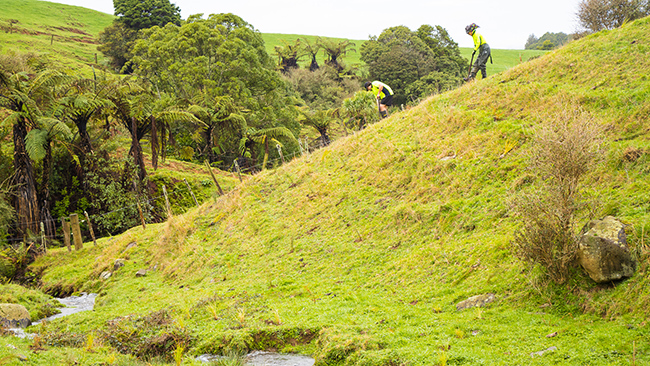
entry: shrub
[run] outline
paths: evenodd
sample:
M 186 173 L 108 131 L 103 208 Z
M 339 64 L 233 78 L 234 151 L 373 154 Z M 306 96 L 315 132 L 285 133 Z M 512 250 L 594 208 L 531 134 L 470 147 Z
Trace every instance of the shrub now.
M 516 256 L 527 262 L 542 265 L 550 279 L 557 283 L 564 283 L 568 278 L 570 268 L 574 265 L 577 246 L 577 233 L 576 226 L 580 213 L 586 212 L 586 200 L 580 195 L 579 186 L 581 179 L 597 163 L 600 152 L 599 129 L 590 119 L 568 116 L 544 125 L 536 132 L 530 159 L 531 167 L 538 178 L 530 190 L 526 191 L 513 200 L 513 209 L 522 222 L 522 227 L 515 235 L 513 247 Z
M 618 28 L 627 22 L 643 17 L 649 14 L 650 9 L 648 5 L 648 0 L 582 0 L 578 6 L 577 18 L 580 25 L 587 30 L 593 32 L 597 32 L 602 30 Z

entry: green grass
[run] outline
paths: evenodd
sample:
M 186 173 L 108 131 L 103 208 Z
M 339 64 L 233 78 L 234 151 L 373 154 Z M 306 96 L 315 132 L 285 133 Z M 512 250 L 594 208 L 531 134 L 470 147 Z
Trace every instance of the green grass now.
M 31 365 L 140 362 L 117 354 L 107 345 L 111 337 L 160 347 L 170 364 L 174 346 L 188 346 L 182 365 L 198 365 L 192 356 L 204 353 L 228 354 L 257 349 L 304 353 L 315 357 L 318 365 L 640 365 L 650 363 L 648 254 L 650 206 L 650 131 L 646 120 L 650 109 L 650 83 L 647 76 L 650 19 L 642 19 L 617 30 L 599 33 L 518 65 L 520 51 L 494 52 L 495 61 L 513 63 L 511 68 L 495 74 L 488 64 L 489 77 L 434 97 L 298 160 L 248 178 L 241 185 L 233 177 L 227 197 L 208 197 L 202 206 L 161 224 L 138 227 L 70 254 L 61 249 L 52 250 L 31 267 L 35 273 L 43 272 L 41 289 L 49 293 L 99 292 L 95 310 L 55 320 L 39 330 L 46 350 L 30 353 L 33 342 L 0 337 L 1 349 L 9 342 L 28 355 Z M 586 176 L 583 191 L 602 202 L 595 215 L 614 214 L 628 224 L 628 244 L 640 260 L 636 276 L 615 285 L 596 285 L 579 270 L 566 285 L 547 284 L 542 276 L 513 257 L 510 246 L 519 223 L 509 208 L 509 200 L 527 184 L 529 147 L 536 126 L 563 116 L 592 119 L 603 126 L 606 149 L 603 163 Z M 497 300 L 486 308 L 457 311 L 455 305 L 471 296 L 494 292 Z M 100 352 L 89 352 L 78 344 L 81 335 L 95 334 Z M 106 281 L 98 277 L 120 258 L 127 263 Z M 162 311 L 170 317 L 164 326 L 151 326 L 149 321 Z M 134 276 L 139 269 L 149 269 L 146 277 Z M 533 353 L 557 347 L 539 357 Z M 77 348 L 54 347 L 76 343 Z
M 55 250 L 35 263 L 34 271 L 44 270 L 43 290 L 95 291 L 100 294 L 93 313 L 81 313 L 50 323 L 46 333 L 65 338 L 69 334 L 107 331 L 108 321 L 127 315 L 145 318 L 163 309 L 171 314 L 172 332 L 187 331 L 192 337 L 188 355 L 266 349 L 311 354 L 319 365 L 353 364 L 358 365 L 520 365 L 629 365 L 650 363 L 647 263 L 648 243 L 648 125 L 644 122 L 650 107 L 650 85 L 643 72 L 650 64 L 645 58 L 647 18 L 618 30 L 591 36 L 509 70 L 430 99 L 306 157 L 250 178 L 223 198 L 213 199 L 166 223 L 134 229 L 73 254 Z M 613 211 L 630 226 L 628 243 L 641 262 L 636 276 L 615 286 L 598 286 L 579 271 L 564 285 L 551 285 L 512 256 L 509 246 L 518 225 L 507 204 L 527 175 L 527 150 L 534 126 L 578 109 L 606 127 L 605 137 L 608 150 L 604 163 L 586 177 L 585 190 L 603 203 L 599 216 Z M 498 300 L 486 308 L 457 311 L 455 305 L 471 296 L 493 292 Z M 120 257 L 128 263 L 107 281 L 97 277 Z M 644 152 L 635 161 L 625 158 L 631 150 Z M 135 278 L 135 271 L 149 268 L 147 277 Z M 152 330 L 139 329 L 141 337 L 148 337 Z M 557 347 L 538 357 L 534 353 Z M 195 364 L 187 355 L 183 364 Z
M 56 63 L 69 68 L 82 70 L 86 72 L 90 71 L 90 66 L 96 66 L 106 64 L 103 55 L 96 50 L 97 45 L 96 38 L 99 32 L 112 22 L 113 16 L 85 8 L 35 0 L 0 0 L 0 5 L 3 9 L 0 18 L 0 26 L 3 30 L 0 34 L 0 52 L 4 54 L 17 53 L 31 53 L 44 56 Z M 19 21 L 12 25 L 11 20 Z

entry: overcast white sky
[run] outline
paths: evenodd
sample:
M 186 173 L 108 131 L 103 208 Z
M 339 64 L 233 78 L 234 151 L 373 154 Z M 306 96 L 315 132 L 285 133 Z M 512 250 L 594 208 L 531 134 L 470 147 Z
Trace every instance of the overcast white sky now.
M 523 49 L 529 34 L 535 34 L 538 38 L 547 32 L 573 33 L 578 27 L 575 14 L 580 0 L 551 0 L 541 1 L 519 0 L 397 0 L 393 1 L 323 0 L 170 0 L 180 8 L 183 20 L 192 14 L 235 13 L 262 33 L 300 34 L 366 40 L 370 35 L 377 36 L 386 28 L 403 25 L 415 30 L 422 24 L 439 25 L 445 28 L 460 47 L 474 47 L 471 38 L 464 33 L 464 27 L 473 22 L 478 24 L 482 33 L 492 48 L 501 49 Z M 112 14 L 114 10 L 112 0 L 53 0 L 52 2 L 81 6 Z

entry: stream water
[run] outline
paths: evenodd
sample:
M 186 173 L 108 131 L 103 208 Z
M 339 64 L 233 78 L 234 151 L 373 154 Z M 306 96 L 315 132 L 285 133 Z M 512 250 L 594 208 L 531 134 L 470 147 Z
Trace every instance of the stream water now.
M 245 365 L 250 366 L 313 366 L 316 361 L 312 358 L 307 356 L 292 354 L 281 354 L 269 352 L 255 351 L 246 355 L 246 361 Z M 222 356 L 208 355 L 203 355 L 197 358 L 200 361 L 205 362 L 218 361 Z
M 312 358 L 307 356 L 291 354 L 281 354 L 269 352 L 254 351 L 246 356 L 246 365 L 251 366 L 313 366 L 316 361 Z M 48 321 L 80 312 L 93 310 L 97 294 L 89 294 L 83 293 L 79 296 L 72 296 L 65 298 L 56 298 L 65 307 L 59 308 L 61 312 L 41 320 L 31 323 L 35 326 L 43 321 Z M 31 338 L 33 334 L 24 332 L 24 330 L 19 328 L 10 329 L 16 336 L 24 338 Z M 212 355 L 204 355 L 197 357 L 198 360 L 206 363 L 220 359 L 220 356 Z
M 56 298 L 64 307 L 58 308 L 61 312 L 59 313 L 32 323 L 31 325 L 37 325 L 44 321 L 48 321 L 73 314 L 79 312 L 93 310 L 94 305 L 97 294 L 89 294 L 83 293 L 79 296 L 72 296 L 65 298 Z M 29 338 L 33 337 L 33 333 L 27 333 L 21 328 L 10 328 L 9 331 L 11 331 L 17 336 L 23 338 Z

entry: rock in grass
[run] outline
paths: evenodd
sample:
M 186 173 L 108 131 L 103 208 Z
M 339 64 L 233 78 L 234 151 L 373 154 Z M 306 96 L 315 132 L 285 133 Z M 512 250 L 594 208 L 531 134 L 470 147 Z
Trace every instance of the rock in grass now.
M 125 260 L 123 259 L 116 259 L 114 263 L 114 269 L 115 271 L 124 266 L 125 264 Z
M 610 215 L 601 220 L 592 220 L 583 228 L 581 237 L 579 243 L 577 255 L 580 264 L 585 270 L 591 279 L 598 283 L 604 283 L 630 277 L 634 274 L 637 264 L 631 255 L 626 245 L 625 225 L 615 218 Z
M 15 304 L 0 304 L 0 322 L 4 327 L 11 328 L 19 327 L 24 328 L 31 324 L 31 319 L 29 313 L 25 307 L 21 305 Z
M 548 352 L 552 352 L 557 350 L 557 347 L 553 346 L 551 347 L 550 347 L 545 350 L 531 353 L 530 357 L 540 356 L 540 357 L 544 355 L 544 354 Z
M 495 295 L 491 293 L 486 294 L 474 296 L 457 304 L 456 308 L 458 311 L 470 308 L 477 307 L 483 307 L 495 300 Z
M 142 277 L 146 276 L 147 272 L 147 270 L 143 269 L 139 270 L 136 274 L 136 277 Z

